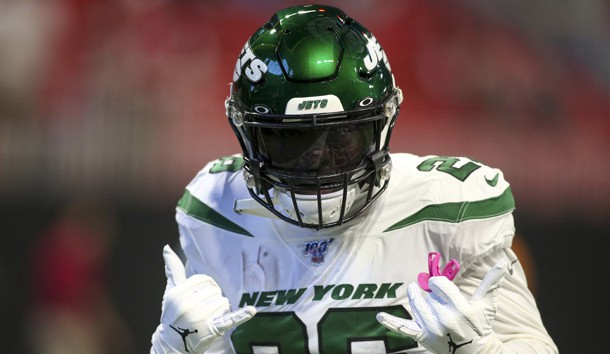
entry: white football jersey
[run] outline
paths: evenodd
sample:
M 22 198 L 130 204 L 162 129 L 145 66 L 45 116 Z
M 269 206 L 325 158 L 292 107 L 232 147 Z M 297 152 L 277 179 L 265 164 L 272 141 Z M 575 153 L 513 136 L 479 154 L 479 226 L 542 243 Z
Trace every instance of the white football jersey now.
M 274 217 L 235 213 L 234 201 L 250 199 L 241 170 L 243 159 L 238 155 L 211 162 L 188 185 L 177 209 L 180 239 L 186 258 L 187 276 L 198 273 L 208 274 L 216 280 L 234 309 L 248 305 L 256 306 L 258 312 L 255 317 L 217 340 L 208 353 L 428 353 L 413 340 L 391 332 L 376 321 L 376 313 L 383 311 L 411 319 L 406 289 L 409 283 L 416 281 L 419 273 L 428 271 L 428 252 L 440 252 L 442 266 L 452 258 L 462 266 L 454 281 L 466 295 L 472 294 L 487 271 L 502 257 L 508 257 L 512 268 L 500 291 L 498 311 L 493 330 L 502 341 L 524 340 L 539 353 L 553 351 L 554 345 L 543 325 L 535 302 L 527 287 L 525 276 L 510 247 L 514 233 L 513 216 L 514 202 L 510 188 L 501 171 L 469 159 L 432 156 L 421 157 L 408 154 L 392 154 L 393 170 L 387 190 L 359 217 L 341 226 L 318 230 L 300 228 Z

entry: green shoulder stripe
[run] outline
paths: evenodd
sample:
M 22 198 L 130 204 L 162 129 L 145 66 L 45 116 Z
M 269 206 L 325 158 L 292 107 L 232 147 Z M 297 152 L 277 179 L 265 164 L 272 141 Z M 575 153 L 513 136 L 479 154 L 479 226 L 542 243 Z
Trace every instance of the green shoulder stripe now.
M 384 232 L 391 231 L 406 227 L 426 220 L 455 223 L 467 220 L 488 218 L 504 214 L 511 211 L 516 207 L 510 186 L 500 196 L 473 202 L 466 201 L 460 202 L 453 202 L 426 206 L 414 214 L 409 216 L 386 229 Z
M 178 208 L 188 215 L 215 226 L 229 231 L 247 236 L 254 237 L 248 231 L 226 218 L 206 204 L 195 197 L 186 189 L 178 204 Z

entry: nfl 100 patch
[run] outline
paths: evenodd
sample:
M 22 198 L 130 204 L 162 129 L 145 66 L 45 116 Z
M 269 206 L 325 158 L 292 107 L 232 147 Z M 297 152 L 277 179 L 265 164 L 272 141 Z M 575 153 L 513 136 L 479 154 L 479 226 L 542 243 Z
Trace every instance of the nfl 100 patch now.
M 327 251 L 329 246 L 333 241 L 332 237 L 331 239 L 325 240 L 309 241 L 304 243 L 304 257 L 311 257 L 311 263 L 314 265 L 320 265 L 324 263 L 325 259 L 325 255 Z

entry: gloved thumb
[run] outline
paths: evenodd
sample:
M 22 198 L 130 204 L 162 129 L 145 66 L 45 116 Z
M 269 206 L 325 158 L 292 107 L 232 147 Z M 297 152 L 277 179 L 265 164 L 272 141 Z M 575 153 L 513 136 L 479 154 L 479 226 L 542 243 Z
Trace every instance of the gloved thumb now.
M 408 319 L 398 317 L 385 312 L 381 312 L 376 315 L 377 321 L 385 327 L 394 332 L 409 336 L 415 340 L 419 340 L 423 332 L 422 328 L 418 325 L 416 321 Z
M 184 266 L 182 262 L 175 252 L 173 251 L 169 245 L 165 245 L 163 249 L 163 256 L 165 263 L 165 272 L 167 280 L 167 287 L 172 288 L 178 284 L 183 283 L 186 279 L 185 270 Z
M 247 306 L 230 313 L 228 313 L 216 319 L 210 323 L 210 327 L 214 333 L 218 335 L 222 335 L 226 331 L 247 321 L 251 319 L 257 312 L 256 308 L 252 306 Z

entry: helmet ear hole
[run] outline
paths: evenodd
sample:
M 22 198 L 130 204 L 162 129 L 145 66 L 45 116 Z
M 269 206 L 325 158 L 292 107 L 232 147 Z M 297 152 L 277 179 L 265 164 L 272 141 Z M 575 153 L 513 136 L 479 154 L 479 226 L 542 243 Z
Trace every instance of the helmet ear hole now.
M 264 105 L 255 105 L 253 108 L 254 112 L 261 114 L 268 114 L 271 112 L 270 108 Z
M 359 107 L 367 107 L 371 105 L 374 101 L 374 98 L 369 96 L 361 100 L 358 104 Z

